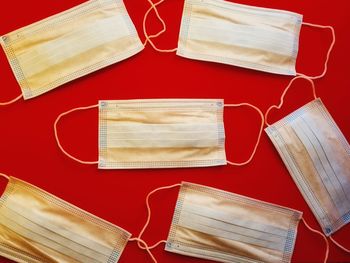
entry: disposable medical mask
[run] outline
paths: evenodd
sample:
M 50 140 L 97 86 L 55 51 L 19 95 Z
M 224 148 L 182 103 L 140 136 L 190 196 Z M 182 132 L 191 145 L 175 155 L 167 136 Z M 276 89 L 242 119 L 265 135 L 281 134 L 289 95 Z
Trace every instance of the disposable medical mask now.
M 335 35 L 333 27 L 302 22 L 302 15 L 288 11 L 243 5 L 221 0 L 185 0 L 178 43 L 178 47 L 173 49 L 158 49 L 152 39 L 165 32 L 167 26 L 158 13 L 157 6 L 165 0 L 154 3 L 148 0 L 152 6 L 146 13 L 144 19 L 144 33 L 146 37 L 146 43 L 150 43 L 159 52 L 176 52 L 180 56 L 198 60 L 222 63 L 267 72 L 285 75 L 306 75 L 296 72 L 295 67 L 299 45 L 299 33 L 302 25 L 310 26 L 325 29 L 331 29 L 333 40 L 328 51 L 323 74 L 309 78 L 320 78 L 324 76 L 327 70 L 327 65 L 330 54 L 335 42 Z M 158 18 L 163 23 L 163 30 L 154 35 L 149 35 L 146 26 L 147 17 L 152 10 L 155 10 Z
M 122 0 L 90 0 L 71 9 L 17 30 L 0 37 L 0 41 L 16 78 L 22 90 L 22 94 L 14 100 L 0 104 L 5 105 L 13 103 L 21 98 L 28 99 L 35 97 L 73 80 L 130 57 L 142 50 L 143 46 L 139 38 Z
M 151 212 L 148 199 L 157 191 L 180 186 L 179 193 L 172 222 L 167 240 L 162 240 L 150 247 L 146 247 L 140 243 L 139 247 L 145 249 L 152 249 L 165 242 L 165 250 L 174 253 L 221 262 L 290 262 L 292 257 L 297 234 L 297 228 L 301 219 L 312 232 L 317 233 L 323 237 L 327 246 L 324 263 L 328 256 L 328 241 L 322 233 L 312 229 L 305 221 L 299 211 L 213 188 L 191 183 L 184 182 L 175 185 L 157 188 L 148 195 L 146 201 L 148 212 L 147 222 L 139 234 L 139 239 L 143 235 L 150 221 Z
M 325 235 L 329 236 L 350 222 L 350 147 L 344 136 L 324 105 L 319 97 L 317 98 L 313 81 L 309 79 L 307 79 L 312 85 L 314 100 L 310 102 L 278 121 L 271 125 L 268 124 L 267 119 L 270 110 L 275 108 L 280 109 L 283 104 L 285 95 L 293 82 L 286 88 L 281 98 L 281 103 L 270 107 L 264 116 L 267 124 L 266 132 L 276 148 L 294 181 L 320 224 Z M 349 250 L 342 247 L 331 237 L 330 238 L 333 242 L 345 251 L 350 252 Z M 295 79 L 303 77 L 296 77 Z
M 98 164 L 98 168 L 103 169 L 163 168 L 192 167 L 202 167 L 224 165 L 229 164 L 238 166 L 248 164 L 252 159 L 257 149 L 264 123 L 263 114 L 258 108 L 248 103 L 232 104 L 226 104 L 220 99 L 147 99 L 143 100 L 124 100 L 102 101 L 95 105 L 73 109 L 61 114 L 56 120 L 54 127 L 57 144 L 68 157 L 84 164 Z M 98 161 L 83 161 L 68 153 L 62 146 L 58 136 L 57 125 L 62 117 L 72 112 L 92 108 L 99 108 L 99 156 Z M 257 141 L 251 155 L 247 161 L 240 163 L 227 161 L 225 150 L 225 135 L 223 119 L 223 113 L 224 107 L 238 107 L 247 106 L 258 112 L 261 119 L 261 124 Z
M 0 199 L 0 256 L 22 263 L 88 263 L 114 263 L 118 261 L 125 247 L 129 241 L 140 241 L 145 247 L 148 244 L 137 238 L 131 238 L 131 234 L 121 228 L 91 214 L 35 186 L 16 178 L 5 175 L 0 173 L 0 176 L 6 178 L 9 182 L 3 194 Z M 151 252 L 147 250 L 155 263 L 156 261 Z

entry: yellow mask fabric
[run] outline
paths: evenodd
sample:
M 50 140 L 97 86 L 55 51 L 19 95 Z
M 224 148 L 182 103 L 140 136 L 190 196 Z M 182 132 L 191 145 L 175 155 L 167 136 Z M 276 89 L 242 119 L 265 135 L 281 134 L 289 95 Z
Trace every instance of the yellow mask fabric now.
M 178 45 L 177 54 L 184 57 L 208 61 L 217 62 L 274 73 L 288 75 L 296 75 L 295 65 L 299 42 L 299 36 L 302 20 L 302 16 L 298 14 L 286 11 L 243 5 L 221 0 L 185 0 L 185 4 L 183 14 Z
M 165 250 L 170 252 L 222 262 L 290 262 L 294 248 L 297 232 L 297 226 L 302 216 L 301 212 L 287 208 L 267 203 L 239 195 L 208 187 L 184 182 L 181 186 Z
M 225 138 L 223 122 L 223 100 L 135 100 L 123 101 L 101 101 L 99 105 L 99 168 L 103 169 L 114 168 L 159 168 L 213 166 L 226 164 L 225 145 Z
M 22 263 L 73 263 L 77 262 L 86 263 L 114 263 L 118 261 L 131 235 L 126 231 L 52 195 L 32 185 L 13 177 L 9 177 L 9 182 L 0 200 L 0 255 L 9 259 Z
M 319 98 L 315 99 L 287 116 L 266 128 L 266 132 L 275 146 L 293 179 L 321 226 L 324 232 L 327 236 L 332 234 L 345 225 L 350 222 L 350 147 L 344 136 L 322 102 Z
M 17 80 L 21 88 L 24 99 L 29 99 L 42 94 L 63 84 L 125 59 L 141 51 L 143 47 L 122 0 L 91 0 L 73 8 L 33 24 L 4 35 L 0 39 L 0 41 Z

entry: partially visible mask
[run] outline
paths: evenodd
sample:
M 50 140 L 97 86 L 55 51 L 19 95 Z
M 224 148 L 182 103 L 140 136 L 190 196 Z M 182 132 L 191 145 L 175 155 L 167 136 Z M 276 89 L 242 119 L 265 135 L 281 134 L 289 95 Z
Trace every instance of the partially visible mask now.
M 171 252 L 223 262 L 290 262 L 294 248 L 299 220 L 302 218 L 302 212 L 270 204 L 235 194 L 195 184 L 183 183 L 181 186 L 165 250 Z
M 235 165 L 244 165 L 251 161 L 255 153 L 260 139 L 262 126 L 259 132 L 258 139 L 250 158 L 246 162 L 240 163 L 227 162 L 225 151 L 225 135 L 223 119 L 223 107 L 231 107 L 246 106 L 251 107 L 259 113 L 262 125 L 264 121 L 262 112 L 256 107 L 248 103 L 234 104 L 224 104 L 223 100 L 217 99 L 149 99 L 147 100 L 128 100 L 100 101 L 98 105 L 73 109 L 60 115 L 55 122 L 55 133 L 58 146 L 67 156 L 81 163 L 90 164 L 97 164 L 100 169 L 164 168 L 213 166 L 230 164 Z M 99 160 L 90 162 L 83 161 L 71 155 L 64 150 L 58 138 L 57 129 L 57 124 L 61 117 L 74 111 L 99 107 Z
M 121 228 L 91 214 L 44 191 L 32 185 L 13 177 L 8 177 L 0 173 L 0 176 L 7 178 L 9 182 L 0 200 L 0 256 L 22 263 L 72 263 L 76 262 L 87 263 L 114 263 L 118 261 L 128 241 L 140 241 L 146 245 L 144 242 L 138 239 L 130 239 L 131 234 Z
M 13 102 L 21 98 L 28 99 L 38 96 L 68 82 L 125 59 L 141 51 L 143 47 L 122 0 L 91 0 L 73 8 L 38 22 L 2 36 L 0 42 L 5 52 L 17 80 L 22 90 L 22 95 L 10 102 L 0 104 L 5 105 Z
M 297 234 L 297 228 L 302 216 L 301 212 L 288 208 L 268 203 L 225 191 L 191 183 L 183 182 L 182 184 L 159 188 L 151 192 L 146 198 L 149 216 L 146 224 L 140 233 L 140 239 L 150 221 L 149 196 L 159 190 L 180 186 L 179 194 L 168 238 L 155 244 L 152 248 L 164 242 L 166 251 L 189 256 L 223 262 L 290 262 L 292 257 Z
M 350 221 L 350 147 L 344 136 L 323 104 L 321 99 L 317 98 L 314 89 L 314 100 L 305 105 L 282 119 L 266 128 L 266 132 L 275 146 L 292 177 L 321 226 L 324 232 L 327 236 L 332 234 Z M 281 103 L 278 108 L 282 107 Z
M 222 63 L 267 72 L 285 75 L 297 75 L 295 65 L 298 52 L 300 28 L 302 24 L 315 27 L 330 29 L 333 35 L 333 41 L 327 54 L 326 65 L 335 41 L 334 29 L 329 26 L 323 26 L 302 22 L 302 15 L 288 11 L 243 5 L 221 0 L 185 0 L 178 44 L 177 48 L 169 50 L 158 49 L 154 44 L 151 39 L 158 36 L 165 31 L 165 24 L 157 12 L 158 18 L 163 22 L 164 30 L 155 35 L 149 36 L 144 25 L 144 31 L 147 41 L 157 50 L 163 52 L 177 51 L 177 55 L 192 59 Z M 149 9 L 145 15 L 144 22 L 145 26 L 148 14 L 153 9 L 157 10 L 156 6 L 159 2 Z M 327 71 L 325 65 L 324 73 L 313 78 L 321 78 Z

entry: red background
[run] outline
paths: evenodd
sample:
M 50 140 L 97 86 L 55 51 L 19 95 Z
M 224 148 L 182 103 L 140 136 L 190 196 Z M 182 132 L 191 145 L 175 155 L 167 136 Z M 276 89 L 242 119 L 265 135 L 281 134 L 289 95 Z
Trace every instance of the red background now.
M 226 103 L 251 102 L 265 111 L 270 105 L 278 103 L 281 94 L 291 77 L 276 75 L 220 64 L 190 60 L 175 55 L 157 53 L 148 45 L 144 51 L 129 59 L 67 84 L 39 97 L 26 101 L 21 100 L 13 105 L 0 108 L 1 127 L 0 132 L 0 172 L 20 178 L 54 194 L 137 235 L 147 218 L 144 200 L 148 192 L 157 187 L 187 181 L 207 185 L 296 209 L 304 212 L 305 219 L 316 229 L 321 230 L 312 213 L 306 204 L 265 132 L 255 157 L 249 165 L 242 167 L 225 166 L 210 168 L 143 170 L 98 170 L 96 165 L 81 165 L 69 159 L 60 152 L 54 140 L 53 123 L 58 114 L 74 107 L 96 104 L 99 99 L 167 98 L 224 98 Z M 289 10 L 303 14 L 306 22 L 334 25 L 337 36 L 337 42 L 329 63 L 329 71 L 325 78 L 316 81 L 317 93 L 321 98 L 348 140 L 350 139 L 349 111 L 349 38 L 347 1 L 330 2 L 325 0 L 312 1 L 242 0 L 239 3 Z M 97 109 L 69 115 L 62 120 L 59 129 L 62 141 L 67 150 L 83 159 L 97 160 Z M 29 1 L 2 1 L 0 35 L 4 34 L 84 2 L 80 0 L 51 1 L 43 0 Z M 254 111 L 245 108 L 225 109 L 226 146 L 228 158 L 232 161 L 243 161 L 249 156 L 260 124 L 258 115 Z M 303 26 L 300 38 L 300 50 L 297 62 L 297 71 L 314 76 L 322 71 L 324 58 L 331 39 L 330 31 Z M 153 215 L 151 225 L 144 237 L 149 244 L 167 237 L 177 196 L 178 189 L 159 192 L 151 200 Z M 300 223 L 293 259 L 294 262 L 322 262 L 325 250 L 324 241 L 317 235 L 309 231 Z M 183 5 L 183 1 L 168 0 L 158 8 L 168 25 L 168 31 L 155 41 L 160 48 L 176 48 Z M 286 98 L 286 104 L 281 111 L 272 113 L 269 121 L 275 121 L 303 105 L 313 98 L 307 81 L 298 80 Z M 1 81 L 1 102 L 19 95 L 20 90 L 2 50 L 0 55 Z M 125 4 L 142 40 L 142 18 L 149 5 L 145 0 L 125 0 Z M 151 262 L 148 256 L 133 243 L 126 247 L 120 262 Z M 154 252 L 159 262 L 203 262 L 207 261 L 165 252 L 162 248 L 157 248 Z M 350 262 L 350 256 L 331 244 L 329 262 Z M 350 224 L 334 234 L 335 239 L 350 248 Z M 153 13 L 149 20 L 149 31 L 155 33 L 161 28 Z M 5 180 L 1 180 L 2 190 L 6 184 Z M 0 262 L 10 262 L 1 258 Z

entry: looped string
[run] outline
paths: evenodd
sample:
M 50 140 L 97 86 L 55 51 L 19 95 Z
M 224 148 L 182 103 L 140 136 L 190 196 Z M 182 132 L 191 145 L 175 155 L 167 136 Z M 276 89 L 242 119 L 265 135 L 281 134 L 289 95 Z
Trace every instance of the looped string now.
M 236 107 L 245 106 L 250 107 L 257 111 L 259 114 L 261 118 L 261 124 L 258 136 L 258 138 L 254 147 L 253 151 L 248 160 L 241 163 L 232 162 L 228 160 L 227 161 L 228 164 L 236 166 L 242 166 L 247 164 L 250 163 L 254 156 L 256 152 L 261 139 L 261 136 L 263 131 L 264 125 L 264 116 L 261 110 L 257 107 L 251 104 L 247 103 L 241 103 L 237 104 L 226 104 L 223 106 L 228 107 Z
M 323 29 L 330 29 L 332 34 L 332 42 L 328 50 L 324 66 L 324 70 L 323 70 L 322 74 L 321 74 L 317 76 L 309 76 L 299 73 L 297 73 L 297 76 L 302 76 L 307 77 L 314 80 L 317 79 L 324 77 L 327 72 L 328 68 L 328 62 L 332 51 L 336 41 L 335 31 L 333 27 L 331 26 L 326 26 L 315 24 L 303 22 L 302 24 L 308 26 L 315 27 Z
M 143 31 L 146 38 L 145 43 L 144 41 L 144 46 L 148 43 L 157 51 L 163 53 L 167 53 L 174 52 L 178 49 L 177 48 L 169 49 L 161 49 L 156 46 L 151 39 L 157 37 L 165 32 L 167 28 L 165 23 L 164 21 L 159 14 L 157 7 L 159 5 L 165 1 L 166 0 L 161 0 L 156 3 L 154 3 L 150 0 L 148 0 L 151 6 L 147 11 L 144 16 L 143 21 Z M 149 13 L 153 10 L 154 10 L 156 14 L 158 19 L 161 22 L 163 29 L 156 34 L 152 35 L 148 35 L 148 33 L 146 27 L 146 23 Z
M 7 102 L 0 102 L 0 106 L 6 106 L 14 103 L 21 99 L 23 96 L 22 94 L 17 97 Z
M 143 44 L 145 46 L 149 40 L 150 39 L 157 37 L 166 31 L 166 25 L 164 21 L 160 16 L 157 8 L 155 7 L 157 6 L 163 2 L 165 0 L 160 0 L 160 1 L 156 3 L 152 3 L 154 2 L 148 0 L 148 1 L 151 5 L 151 8 L 148 9 L 144 16 L 143 23 L 143 30 L 146 36 L 147 34 L 148 36 L 148 37 Z M 157 33 L 149 36 L 146 30 L 146 20 L 149 14 L 152 10 L 154 10 L 158 19 L 161 23 L 162 25 L 162 29 Z
M 146 222 L 144 226 L 140 232 L 138 236 L 139 239 L 142 239 L 141 238 L 144 233 L 150 222 L 151 216 L 151 211 L 149 201 L 150 196 L 159 191 L 174 188 L 182 185 L 180 184 L 173 184 L 175 185 L 166 186 L 157 188 L 152 191 L 147 195 L 146 200 L 147 214 L 147 218 Z M 166 240 L 162 240 L 151 246 L 141 246 L 140 242 L 138 242 L 138 244 L 139 248 L 144 249 L 153 249 L 157 247 L 159 245 L 163 243 L 166 243 Z
M 270 106 L 266 112 L 264 117 L 266 126 L 270 126 L 267 119 L 268 115 L 272 109 L 281 109 L 281 108 L 284 103 L 284 98 L 286 94 L 295 80 L 300 79 L 304 79 L 310 82 L 311 84 L 314 99 L 318 99 L 317 98 L 315 87 L 313 80 L 307 77 L 303 76 L 299 76 L 295 77 L 290 81 L 288 85 L 285 89 L 281 96 L 279 105 L 274 105 Z
M 301 218 L 302 221 L 307 228 L 311 231 L 321 236 L 323 236 L 321 237 L 325 240 L 326 246 L 326 251 L 324 261 L 324 263 L 326 263 L 328 259 L 329 251 L 329 244 L 328 240 L 324 234 L 319 231 L 318 231 L 314 229 L 308 225 L 304 218 Z
M 9 182 L 10 178 L 10 177 L 5 174 L 1 173 L 0 172 L 0 176 L 8 180 Z
M 55 137 L 57 144 L 60 149 L 65 155 L 71 159 L 76 161 L 82 164 L 98 164 L 98 161 L 84 161 L 77 158 L 68 153 L 63 147 L 59 139 L 57 129 L 57 125 L 61 118 L 64 116 L 76 111 L 85 110 L 89 109 L 96 108 L 100 105 L 99 104 L 95 104 L 97 105 L 94 105 L 83 107 L 74 108 L 68 111 L 64 112 L 59 115 L 55 121 L 54 125 L 54 129 Z
M 350 253 L 350 250 L 341 245 L 330 236 L 329 235 L 329 239 L 338 247 L 344 251 L 348 253 Z
M 156 258 L 155 258 L 150 250 L 152 248 L 148 247 L 148 246 L 146 242 L 139 238 L 133 238 L 129 239 L 130 242 L 135 241 L 136 241 L 139 243 L 137 244 L 142 243 L 144 246 L 143 250 L 144 248 L 150 256 L 154 263 L 158 263 L 157 262 Z

